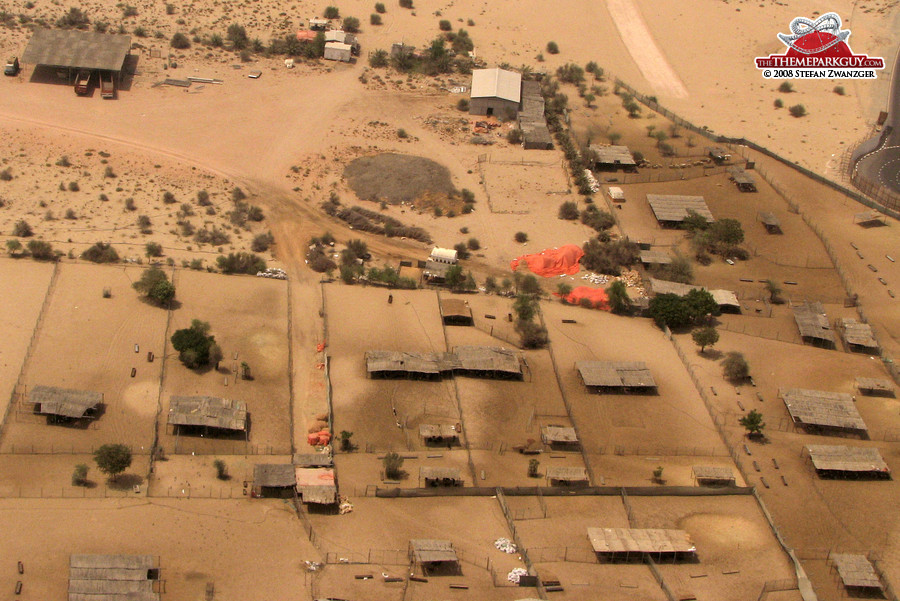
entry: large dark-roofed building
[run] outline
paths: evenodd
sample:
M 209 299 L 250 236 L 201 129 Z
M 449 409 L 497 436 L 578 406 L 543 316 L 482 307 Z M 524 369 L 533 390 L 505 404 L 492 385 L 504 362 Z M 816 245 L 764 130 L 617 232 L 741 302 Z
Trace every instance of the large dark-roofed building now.
M 126 56 L 131 52 L 131 36 L 69 30 L 36 29 L 33 34 L 22 56 L 22 62 L 30 65 L 78 70 L 85 69 L 109 72 L 119 77 L 123 68 Z

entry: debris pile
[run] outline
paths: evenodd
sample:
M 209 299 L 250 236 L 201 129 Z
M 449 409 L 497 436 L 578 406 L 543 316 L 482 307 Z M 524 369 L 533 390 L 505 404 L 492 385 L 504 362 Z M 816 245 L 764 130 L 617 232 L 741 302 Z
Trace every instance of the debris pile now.
M 510 540 L 506 538 L 500 538 L 494 541 L 494 546 L 499 550 L 505 553 L 509 554 L 513 554 L 517 552 L 516 545 Z
M 508 581 L 513 583 L 518 584 L 522 576 L 527 576 L 528 572 L 524 568 L 518 567 L 509 572 L 507 577 Z
M 343 495 L 339 495 L 339 514 L 341 515 L 349 513 L 353 511 L 353 505 L 349 501 L 347 497 Z
M 600 185 L 589 169 L 585 169 L 584 172 L 586 180 L 588 181 L 591 192 L 595 193 L 600 191 Z
M 284 280 L 288 279 L 285 271 L 279 268 L 269 268 L 264 271 L 257 272 L 257 277 L 261 277 Z
M 314 572 L 312 571 L 317 571 L 323 567 L 323 564 L 318 562 L 310 561 L 304 561 L 307 571 Z

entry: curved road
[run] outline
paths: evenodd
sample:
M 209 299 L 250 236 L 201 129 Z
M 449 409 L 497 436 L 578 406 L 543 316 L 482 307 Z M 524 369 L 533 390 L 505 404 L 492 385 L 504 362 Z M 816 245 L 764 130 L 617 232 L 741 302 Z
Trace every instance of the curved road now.
M 890 99 L 888 106 L 888 117 L 876 149 L 863 156 L 859 161 L 856 168 L 861 176 L 868 181 L 875 182 L 900 194 L 900 51 L 898 51 L 893 71 Z

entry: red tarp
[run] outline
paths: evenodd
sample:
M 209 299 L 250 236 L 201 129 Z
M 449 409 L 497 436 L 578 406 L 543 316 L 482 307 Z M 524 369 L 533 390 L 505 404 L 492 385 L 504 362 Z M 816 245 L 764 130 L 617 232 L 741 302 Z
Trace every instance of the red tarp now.
M 539 253 L 521 256 L 511 262 L 511 269 L 515 272 L 520 262 L 524 261 L 532 273 L 544 277 L 549 277 L 563 274 L 573 275 L 579 272 L 579 262 L 585 253 L 578 245 L 565 245 L 558 248 L 545 250 Z
M 587 299 L 593 308 L 605 310 L 609 310 L 608 300 L 608 296 L 603 289 L 596 289 L 584 286 L 574 288 L 570 294 L 565 297 L 566 302 L 575 305 L 580 305 L 583 299 Z

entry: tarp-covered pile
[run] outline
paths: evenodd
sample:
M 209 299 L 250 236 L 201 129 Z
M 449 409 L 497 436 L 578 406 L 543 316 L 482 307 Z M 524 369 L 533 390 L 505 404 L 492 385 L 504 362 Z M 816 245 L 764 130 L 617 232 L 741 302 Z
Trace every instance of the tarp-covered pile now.
M 608 295 L 603 289 L 597 289 L 585 286 L 580 286 L 573 289 L 568 295 L 563 298 L 570 304 L 583 306 L 589 302 L 591 307 L 596 309 L 609 310 Z
M 511 269 L 515 272 L 520 262 L 525 262 L 531 272 L 538 276 L 547 277 L 555 276 L 564 274 L 573 275 L 579 272 L 579 262 L 585 253 L 579 246 L 571 244 L 552 249 L 547 249 L 539 253 L 520 256 L 511 262 Z

